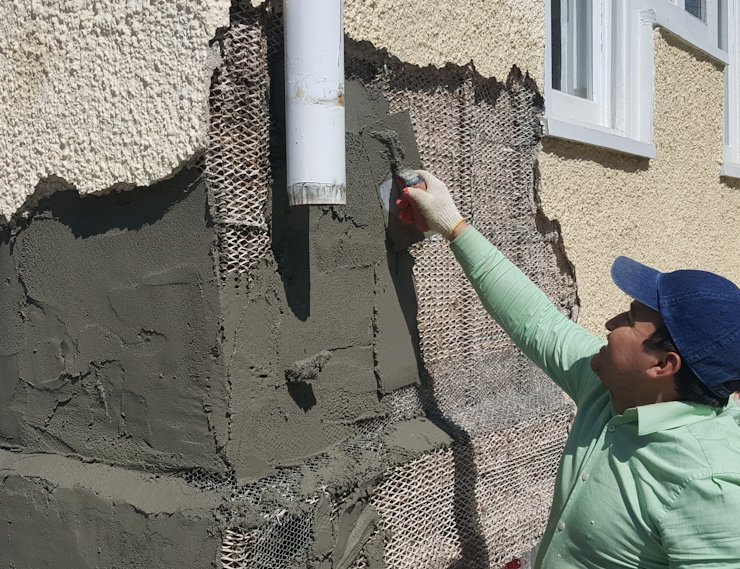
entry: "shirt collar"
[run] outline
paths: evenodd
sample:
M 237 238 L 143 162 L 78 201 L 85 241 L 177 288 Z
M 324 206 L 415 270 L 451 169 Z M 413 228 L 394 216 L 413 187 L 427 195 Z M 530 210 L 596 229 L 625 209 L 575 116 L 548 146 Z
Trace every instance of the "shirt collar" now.
M 716 415 L 718 411 L 709 406 L 696 403 L 676 401 L 639 406 L 634 408 L 626 409 L 621 416 L 621 420 L 613 421 L 619 423 L 638 422 L 638 436 L 648 435 L 661 431 L 688 425 Z

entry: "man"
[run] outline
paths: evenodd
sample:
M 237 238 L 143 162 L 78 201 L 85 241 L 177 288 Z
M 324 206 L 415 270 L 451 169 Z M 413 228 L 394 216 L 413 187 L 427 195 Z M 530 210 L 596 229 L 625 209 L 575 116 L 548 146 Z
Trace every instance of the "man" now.
M 425 225 L 449 239 L 454 253 L 485 306 L 516 344 L 576 402 L 578 411 L 560 461 L 551 513 L 535 565 L 537 569 L 691 568 L 740 568 L 740 406 L 735 391 L 740 389 L 740 289 L 720 276 L 700 271 L 661 273 L 622 256 L 613 263 L 612 276 L 617 286 L 634 298 L 628 311 L 607 321 L 607 343 L 563 316 L 534 284 L 461 217 L 445 185 L 429 173 L 420 172 L 427 189 L 407 188 L 398 203 L 403 221 Z

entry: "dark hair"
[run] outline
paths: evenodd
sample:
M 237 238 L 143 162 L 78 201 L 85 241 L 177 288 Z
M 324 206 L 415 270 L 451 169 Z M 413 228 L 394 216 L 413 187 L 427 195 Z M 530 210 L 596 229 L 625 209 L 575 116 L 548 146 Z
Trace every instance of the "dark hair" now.
M 728 401 L 727 397 L 720 397 L 711 392 L 697 377 L 685 362 L 674 378 L 675 386 L 680 401 L 693 402 L 715 407 L 724 407 Z M 654 332 L 643 344 L 647 350 L 657 352 L 675 352 L 680 354 L 666 327 L 663 325 Z M 723 384 L 732 391 L 740 390 L 740 380 Z

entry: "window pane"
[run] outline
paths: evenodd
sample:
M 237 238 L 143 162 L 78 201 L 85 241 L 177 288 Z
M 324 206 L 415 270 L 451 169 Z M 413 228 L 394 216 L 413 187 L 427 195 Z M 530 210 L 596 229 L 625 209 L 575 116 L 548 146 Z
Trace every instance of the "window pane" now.
M 593 23 L 592 0 L 551 0 L 551 22 L 552 84 L 553 88 L 575 96 L 587 99 L 592 99 L 593 51 Z
M 728 21 L 727 8 L 727 0 L 718 0 L 718 48 L 727 52 L 728 46 L 728 32 L 727 25 Z
M 705 0 L 685 0 L 685 7 L 686 11 L 703 21 L 706 21 Z
M 561 0 L 551 0 L 551 28 L 552 84 L 553 89 L 561 90 L 561 60 L 562 56 L 561 45 L 561 14 L 560 10 L 561 4 Z

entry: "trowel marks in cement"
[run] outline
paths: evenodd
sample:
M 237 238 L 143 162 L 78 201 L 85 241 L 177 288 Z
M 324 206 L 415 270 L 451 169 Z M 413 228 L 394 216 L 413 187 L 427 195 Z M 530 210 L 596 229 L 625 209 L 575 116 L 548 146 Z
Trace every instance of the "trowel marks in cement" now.
M 223 502 L 219 493 L 188 486 L 184 480 L 173 477 L 145 473 L 86 462 L 53 454 L 16 453 L 0 449 L 0 525 L 3 529 L 0 548 L 0 567 L 74 569 L 154 567 L 165 569 L 185 567 L 189 569 L 206 569 L 215 567 L 220 535 L 219 524 L 212 512 Z
M 384 129 L 370 132 L 370 136 L 385 145 L 388 150 L 388 157 L 390 164 L 391 173 L 396 176 L 401 168 L 402 162 L 405 156 L 405 152 L 397 131 L 389 129 Z M 409 114 L 403 113 L 407 116 Z
M 412 124 L 408 112 L 404 111 L 388 116 L 381 121 L 367 126 L 362 130 L 361 138 L 367 153 L 375 179 L 382 176 L 378 191 L 379 198 L 383 207 L 386 223 L 387 234 L 392 242 L 396 251 L 402 251 L 425 237 L 412 225 L 402 224 L 398 218 L 398 209 L 394 202 L 400 197 L 402 188 L 390 181 L 403 170 L 416 170 L 422 168 Z
M 81 198 L 73 191 L 59 192 L 43 200 L 11 238 L 0 239 L 0 280 L 3 284 L 0 303 L 0 442 L 33 451 L 81 455 L 95 461 L 161 471 L 199 467 L 218 472 L 227 468 L 217 448 L 226 435 L 226 382 L 218 354 L 219 306 L 212 259 L 213 231 L 208 222 L 205 186 L 197 168 L 190 168 L 157 185 L 118 194 Z

